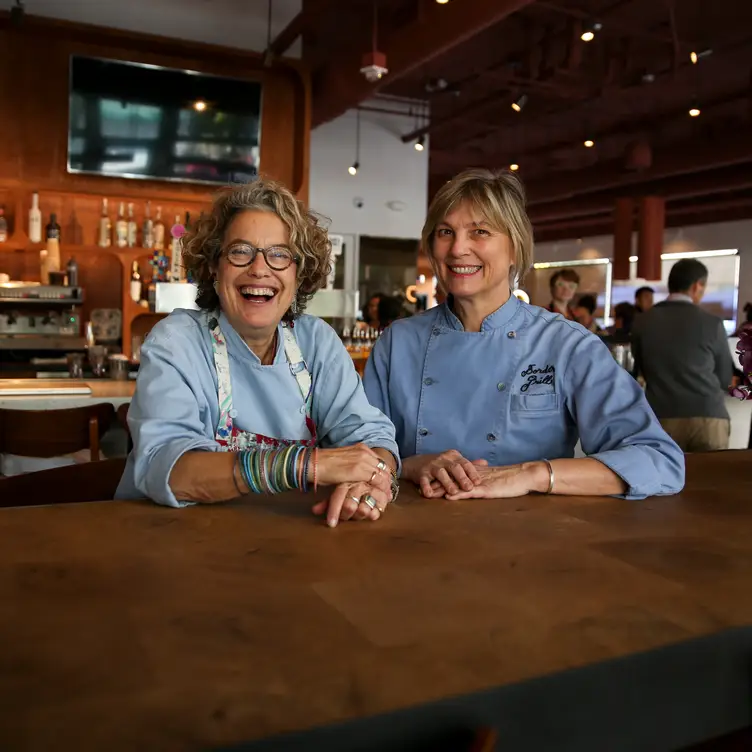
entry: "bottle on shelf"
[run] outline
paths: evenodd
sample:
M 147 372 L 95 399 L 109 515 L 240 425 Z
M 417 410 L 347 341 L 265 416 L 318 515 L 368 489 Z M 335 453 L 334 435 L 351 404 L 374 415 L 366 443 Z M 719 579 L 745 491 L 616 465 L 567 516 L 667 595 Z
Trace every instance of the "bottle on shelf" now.
M 118 216 L 115 225 L 115 246 L 122 248 L 127 247 L 128 241 L 128 223 L 125 217 L 125 206 L 124 202 L 120 202 Z
M 79 270 L 78 265 L 74 257 L 71 257 L 68 261 L 66 267 L 67 278 L 69 287 L 77 287 L 79 283 Z
M 6 242 L 8 238 L 8 226 L 7 221 L 4 215 L 4 206 L 0 206 L 0 243 Z
M 112 240 L 112 224 L 109 216 L 108 207 L 108 200 L 106 197 L 102 199 L 102 210 L 99 222 L 97 244 L 101 247 L 110 247 Z
M 50 272 L 56 272 L 60 271 L 60 242 L 61 228 L 57 221 L 57 217 L 56 213 L 51 213 L 50 220 L 46 226 L 45 231 L 46 243 L 48 254 L 48 268 Z
M 185 227 L 181 224 L 180 215 L 175 215 L 175 223 L 171 229 L 172 242 L 171 243 L 171 264 L 169 278 L 169 282 L 178 282 L 183 281 L 182 258 L 182 238 L 185 233 Z
M 134 260 L 132 264 L 130 283 L 130 298 L 136 303 L 140 302 L 142 290 L 142 282 L 139 267 L 137 261 Z
M 137 243 L 138 227 L 134 217 L 133 203 L 128 203 L 128 210 L 127 233 L 127 246 L 131 248 L 136 246 Z
M 39 194 L 35 191 L 32 195 L 32 204 L 29 213 L 29 228 L 28 233 L 30 242 L 35 243 L 40 243 L 42 240 L 42 215 L 39 206 Z
M 164 250 L 165 246 L 165 226 L 162 220 L 162 207 L 157 205 L 156 218 L 154 225 L 154 244 L 153 248 L 156 250 Z
M 142 229 L 142 247 L 149 250 L 153 249 L 155 244 L 154 233 L 154 223 L 151 217 L 150 201 L 146 201 L 145 208 L 145 214 Z

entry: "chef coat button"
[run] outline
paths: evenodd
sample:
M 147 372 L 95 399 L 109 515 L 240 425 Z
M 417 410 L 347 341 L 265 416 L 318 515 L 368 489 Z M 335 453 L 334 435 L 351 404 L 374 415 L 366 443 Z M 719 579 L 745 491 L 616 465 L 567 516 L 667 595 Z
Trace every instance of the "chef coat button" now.
M 495 434 L 491 433 L 488 433 L 486 439 L 490 442 L 492 442 L 496 440 L 496 438 Z
M 429 386 L 433 384 L 434 383 L 433 379 L 429 377 L 424 380 L 424 384 L 427 386 Z
M 440 329 L 438 328 L 434 328 L 432 333 L 434 334 L 432 335 L 438 336 L 440 333 Z
M 505 383 L 501 382 L 500 381 L 497 385 L 497 390 L 501 392 L 502 391 L 504 391 L 506 387 Z
M 506 334 L 509 339 L 513 339 L 516 338 L 516 332 L 514 331 L 510 331 Z
M 234 408 L 229 411 L 229 416 L 234 419 L 235 418 L 237 417 L 238 413 L 238 411 Z
M 424 428 L 422 430 L 421 428 L 418 432 L 420 436 L 425 436 L 428 434 L 428 430 Z

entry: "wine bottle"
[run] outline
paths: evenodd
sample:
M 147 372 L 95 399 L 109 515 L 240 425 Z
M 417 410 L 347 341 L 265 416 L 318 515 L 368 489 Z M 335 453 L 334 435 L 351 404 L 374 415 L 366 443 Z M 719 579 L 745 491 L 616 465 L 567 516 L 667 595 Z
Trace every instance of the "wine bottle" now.
M 33 243 L 40 243 L 42 240 L 42 216 L 39 207 L 39 194 L 35 191 L 32 195 L 32 205 L 29 211 L 29 240 Z
M 142 290 L 142 282 L 139 267 L 137 261 L 133 260 L 132 266 L 130 284 L 130 295 L 132 300 L 137 303 L 140 302 Z
M 125 206 L 124 202 L 120 202 L 118 216 L 115 225 L 115 242 L 117 247 L 126 247 L 128 243 L 128 223 L 125 217 Z
M 127 233 L 127 246 L 132 248 L 136 246 L 137 241 L 138 227 L 134 218 L 133 207 L 133 203 L 128 203 L 128 210 Z
M 156 219 L 154 225 L 154 250 L 164 250 L 165 244 L 165 225 L 161 218 L 162 212 L 162 206 L 157 206 Z
M 49 222 L 46 226 L 45 231 L 46 242 L 48 254 L 48 268 L 50 272 L 55 271 L 60 271 L 60 242 L 61 228 L 57 221 L 56 213 L 51 213 Z
M 145 205 L 145 215 L 142 228 L 142 247 L 150 250 L 154 248 L 154 223 L 150 215 L 150 201 L 147 201 Z
M 106 197 L 102 199 L 102 210 L 99 222 L 97 244 L 101 247 L 110 247 L 112 240 L 112 225 L 108 211 L 108 200 Z

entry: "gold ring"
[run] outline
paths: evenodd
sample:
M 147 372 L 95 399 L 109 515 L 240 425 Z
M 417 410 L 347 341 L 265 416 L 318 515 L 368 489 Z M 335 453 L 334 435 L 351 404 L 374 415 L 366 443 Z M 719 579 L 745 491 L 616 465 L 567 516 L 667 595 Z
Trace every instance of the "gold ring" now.
M 369 494 L 365 494 L 361 499 L 361 501 L 368 505 L 372 509 L 376 508 L 376 501 L 373 496 Z
M 370 479 L 369 484 L 370 485 L 372 484 L 375 478 L 379 473 L 379 471 L 378 469 L 374 471 Z

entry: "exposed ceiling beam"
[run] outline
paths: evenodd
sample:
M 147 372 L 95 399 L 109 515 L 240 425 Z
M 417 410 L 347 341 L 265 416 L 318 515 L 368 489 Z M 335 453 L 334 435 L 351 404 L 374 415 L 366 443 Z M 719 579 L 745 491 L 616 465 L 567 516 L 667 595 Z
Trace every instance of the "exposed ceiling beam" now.
M 675 149 L 655 152 L 652 168 L 641 171 L 626 171 L 622 160 L 614 160 L 592 168 L 575 171 L 564 171 L 527 183 L 529 202 L 531 206 L 627 186 L 648 183 L 670 177 L 708 171 L 739 164 L 752 162 L 752 142 L 746 134 L 740 135 L 738 131 L 725 137 L 715 137 L 711 143 L 705 140 L 684 142 Z
M 338 56 L 334 55 L 326 67 L 314 77 L 314 101 L 312 123 L 314 127 L 338 116 L 371 96 L 382 86 L 391 83 L 432 59 L 443 54 L 529 4 L 534 0 L 465 0 L 444 5 L 432 3 L 418 20 L 391 33 L 387 44 L 381 51 L 386 54 L 389 73 L 382 81 L 368 82 L 360 72 L 362 55 L 367 49 Z
M 282 56 L 317 17 L 324 13 L 334 4 L 334 0 L 304 0 L 302 9 L 285 27 L 270 44 L 265 53 L 267 60 Z

